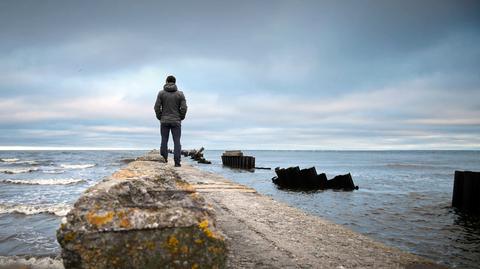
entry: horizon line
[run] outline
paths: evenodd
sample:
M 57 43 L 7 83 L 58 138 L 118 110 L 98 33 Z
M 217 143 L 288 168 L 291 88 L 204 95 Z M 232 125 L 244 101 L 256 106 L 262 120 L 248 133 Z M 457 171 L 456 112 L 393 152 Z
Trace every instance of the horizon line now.
M 100 150 L 105 151 L 127 151 L 131 150 L 133 151 L 148 150 L 159 149 L 157 148 L 132 148 L 110 147 L 83 147 L 61 146 L 0 146 L 0 151 L 55 151 L 59 150 L 80 151 L 96 151 Z M 348 149 L 344 148 L 342 149 L 240 149 L 243 151 L 479 151 L 480 148 L 467 149 L 463 148 L 453 149 L 419 149 L 387 149 L 383 148 L 373 149 L 372 148 L 366 149 Z M 215 148 L 213 149 L 205 149 L 208 150 L 220 151 L 223 150 L 239 150 L 236 148 L 225 148 L 221 149 Z

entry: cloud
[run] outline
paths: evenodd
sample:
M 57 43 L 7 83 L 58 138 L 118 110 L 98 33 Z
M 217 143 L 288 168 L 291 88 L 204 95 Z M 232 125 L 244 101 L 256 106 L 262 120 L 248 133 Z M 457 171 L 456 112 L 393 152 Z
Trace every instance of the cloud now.
M 477 103 L 480 94 L 479 1 L 406 1 L 398 2 L 370 1 L 360 4 L 355 1 L 304 1 L 294 4 L 289 1 L 265 1 L 225 3 L 216 1 L 165 3 L 146 1 L 140 5 L 119 1 L 69 3 L 63 2 L 2 2 L 0 6 L 0 110 L 1 145 L 94 145 L 100 147 L 158 147 L 158 124 L 153 113 L 153 104 L 166 76 L 172 74 L 177 76 L 179 87 L 185 92 L 189 108 L 187 119 L 183 124 L 183 144 L 189 147 L 207 146 L 217 148 L 300 148 L 304 149 L 369 148 L 480 148 L 478 139 L 480 108 Z

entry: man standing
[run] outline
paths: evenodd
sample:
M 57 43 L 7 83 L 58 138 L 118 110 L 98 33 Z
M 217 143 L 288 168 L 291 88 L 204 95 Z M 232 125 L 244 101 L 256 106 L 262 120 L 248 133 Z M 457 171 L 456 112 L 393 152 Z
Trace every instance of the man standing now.
M 154 108 L 157 118 L 161 123 L 161 139 L 162 137 L 160 152 L 166 162 L 168 159 L 168 141 L 170 130 L 172 134 L 174 143 L 174 157 L 175 167 L 180 167 L 181 153 L 181 146 L 180 142 L 181 134 L 181 121 L 185 118 L 187 110 L 186 100 L 182 91 L 179 91 L 176 85 L 176 79 L 173 75 L 166 78 L 166 83 L 163 89 L 158 94 Z

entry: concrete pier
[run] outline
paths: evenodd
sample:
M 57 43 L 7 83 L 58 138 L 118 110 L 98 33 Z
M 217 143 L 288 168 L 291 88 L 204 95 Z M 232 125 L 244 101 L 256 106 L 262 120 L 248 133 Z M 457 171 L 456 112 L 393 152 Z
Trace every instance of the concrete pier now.
M 120 266 L 127 264 L 129 268 L 178 268 L 444 268 L 429 260 L 389 247 L 348 229 L 257 193 L 254 189 L 238 184 L 219 175 L 199 170 L 185 163 L 180 167 L 173 167 L 173 162 L 161 163 L 150 157 L 134 162 L 87 191 L 77 202 L 59 231 L 59 240 L 63 248 L 66 268 L 127 268 Z M 183 245 L 188 251 L 181 253 Z M 128 258 L 133 252 L 135 260 Z M 131 248 L 132 245 L 141 249 Z
M 227 268 L 446 268 L 427 259 L 387 246 L 372 239 L 352 231 L 344 227 L 267 197 L 246 186 L 238 184 L 219 175 L 200 170 L 188 165 L 182 165 L 181 169 L 176 167 L 175 172 L 184 180 L 190 183 L 205 199 L 213 208 L 216 213 L 217 227 L 226 237 L 228 253 Z
M 125 168 L 106 178 L 82 194 L 57 231 L 57 238 L 62 248 L 62 257 L 65 268 L 92 269 L 129 268 L 127 269 L 170 268 L 225 268 L 226 250 L 223 234 L 216 229 L 214 213 L 195 189 L 179 177 L 172 167 L 160 162 L 161 158 L 146 156 L 131 163 Z

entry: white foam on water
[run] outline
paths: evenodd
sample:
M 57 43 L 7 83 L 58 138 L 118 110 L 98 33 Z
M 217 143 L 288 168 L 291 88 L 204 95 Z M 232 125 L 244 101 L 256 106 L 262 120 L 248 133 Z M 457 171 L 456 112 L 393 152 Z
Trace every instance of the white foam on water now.
M 30 160 L 26 160 L 22 161 L 18 161 L 15 163 L 20 164 L 27 164 L 36 165 L 40 163 L 38 161 Z
M 0 158 L 0 162 L 3 162 L 9 164 L 26 164 L 35 165 L 39 164 L 39 162 L 34 160 L 21 160 L 17 158 Z
M 90 168 L 96 166 L 96 164 L 62 164 L 60 165 L 62 168 L 71 169 L 81 169 Z
M 16 162 L 20 160 L 16 158 L 15 158 L 0 158 L 0 161 L 5 162 Z
M 6 179 L 0 180 L 0 182 L 4 183 L 15 184 L 36 185 L 67 185 L 80 183 L 86 181 L 83 179 L 65 178 L 63 179 L 40 179 L 26 180 Z
M 32 205 L 4 204 L 0 204 L 0 214 L 18 213 L 20 214 L 31 215 L 44 213 L 53 214 L 57 216 L 64 216 L 71 210 L 72 206 L 64 204 L 55 204 L 51 205 L 47 204 L 41 205 Z
M 39 170 L 39 168 L 34 167 L 32 168 L 12 168 L 6 169 L 2 168 L 0 171 L 1 172 L 7 174 L 13 174 L 26 173 L 33 172 Z
M 0 256 L 0 268 L 9 268 L 15 269 L 20 268 L 43 269 L 64 269 L 63 262 L 61 258 L 40 257 L 36 258 L 32 257 L 28 258 L 24 257 L 12 256 Z
M 48 174 L 60 174 L 66 172 L 63 170 L 42 170 L 43 173 Z

